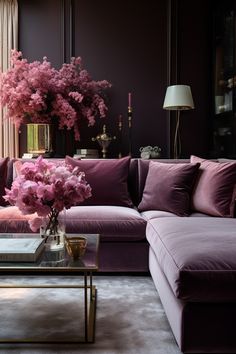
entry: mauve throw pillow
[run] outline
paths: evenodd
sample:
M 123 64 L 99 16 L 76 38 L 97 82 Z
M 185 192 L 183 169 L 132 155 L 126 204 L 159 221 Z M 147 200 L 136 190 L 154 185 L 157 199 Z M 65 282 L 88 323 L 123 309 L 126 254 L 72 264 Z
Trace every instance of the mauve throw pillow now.
M 236 162 L 221 163 L 207 160 L 192 155 L 190 160 L 193 162 L 200 162 L 201 164 L 192 195 L 192 209 L 204 213 L 214 216 L 230 217 L 234 217 L 235 199 L 236 173 Z
M 139 211 L 156 210 L 168 211 L 179 216 L 185 216 L 189 215 L 190 207 L 190 195 L 193 185 L 196 173 L 200 165 L 199 163 L 162 163 L 150 161 L 149 168 L 143 193 L 142 199 L 138 207 Z
M 8 162 L 9 158 L 7 157 L 5 158 L 0 158 L 0 206 L 5 206 L 8 204 L 3 198 L 4 195 L 6 194 L 5 191 L 7 176 L 7 170 Z
M 83 205 L 111 205 L 132 207 L 133 205 L 128 191 L 127 182 L 128 175 L 130 162 L 130 157 L 125 157 L 120 159 L 98 160 L 77 160 L 71 157 L 66 156 L 65 162 L 74 166 L 78 166 L 81 171 L 85 172 L 85 176 L 86 180 L 90 185 L 92 189 L 92 197 L 80 204 Z

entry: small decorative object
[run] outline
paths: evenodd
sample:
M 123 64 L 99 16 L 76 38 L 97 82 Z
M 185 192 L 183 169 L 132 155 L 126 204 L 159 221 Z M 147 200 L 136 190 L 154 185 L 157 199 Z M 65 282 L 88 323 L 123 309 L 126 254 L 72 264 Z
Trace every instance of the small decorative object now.
M 156 159 L 160 157 L 161 148 L 157 146 L 151 147 L 153 146 L 148 146 L 144 147 L 141 147 L 140 150 L 141 154 L 140 155 L 142 159 Z
M 105 158 L 106 158 L 107 152 L 107 150 L 112 140 L 114 140 L 117 138 L 114 136 L 112 137 L 107 134 L 106 131 L 106 125 L 103 125 L 103 132 L 95 137 L 96 138 L 92 138 L 92 141 L 97 141 L 102 148 L 102 157 Z
M 82 236 L 72 237 L 65 236 L 65 243 L 68 254 L 74 259 L 72 260 L 76 260 L 84 255 L 86 250 L 87 245 L 87 241 L 86 237 Z
M 76 152 L 73 157 L 76 158 L 84 159 L 82 158 L 89 159 L 97 159 L 99 158 L 99 154 L 98 149 L 89 149 L 83 148 L 85 149 L 77 149 Z
M 46 241 L 50 240 L 54 242 L 55 249 L 55 243 L 59 245 L 64 235 L 65 231 L 60 230 L 59 215 L 62 211 L 80 203 L 91 196 L 91 186 L 86 182 L 84 173 L 80 171 L 78 167 L 73 167 L 62 162 L 56 164 L 48 161 L 41 156 L 36 159 L 35 163 L 31 162 L 26 162 L 22 165 L 19 176 L 13 181 L 11 189 L 6 189 L 6 196 L 3 198 L 12 205 L 16 205 L 24 215 L 36 213 L 35 218 L 29 221 L 30 228 L 34 233 L 43 226 L 43 235 Z
M 27 153 L 32 154 L 32 157 L 38 157 L 39 155 L 43 155 L 44 157 L 48 156 L 49 157 L 51 156 L 53 152 L 52 145 L 52 137 L 53 133 L 52 130 L 52 124 L 46 124 L 30 123 L 28 124 L 27 125 Z
M 122 156 L 122 150 L 121 152 L 122 148 L 122 128 L 123 124 L 122 119 L 122 115 L 120 114 L 118 118 L 118 133 L 119 147 L 119 151 L 118 158 L 121 158 Z
M 42 62 L 36 61 L 30 63 L 22 57 L 21 51 L 12 50 L 11 55 L 11 66 L 9 70 L 4 73 L 0 73 L 0 104 L 8 108 L 7 112 L 7 116 L 18 128 L 23 124 L 31 123 L 50 124 L 56 123 L 59 129 L 74 129 L 75 140 L 80 140 L 80 135 L 79 128 L 81 124 L 81 119 L 87 119 L 89 127 L 94 125 L 96 116 L 105 117 L 108 109 L 105 103 L 105 98 L 103 93 L 104 89 L 112 86 L 107 80 L 97 81 L 92 80 L 88 72 L 82 68 L 82 59 L 71 57 L 71 64 L 63 64 L 59 70 L 52 67 L 45 56 Z
M 173 152 L 173 156 L 175 160 L 181 157 L 181 145 L 180 128 L 179 130 L 180 122 L 180 111 L 194 109 L 194 104 L 193 100 L 190 86 L 186 85 L 173 85 L 168 87 L 167 88 L 166 93 L 163 105 L 163 109 L 169 110 L 173 110 L 177 111 L 175 130 L 174 137 Z

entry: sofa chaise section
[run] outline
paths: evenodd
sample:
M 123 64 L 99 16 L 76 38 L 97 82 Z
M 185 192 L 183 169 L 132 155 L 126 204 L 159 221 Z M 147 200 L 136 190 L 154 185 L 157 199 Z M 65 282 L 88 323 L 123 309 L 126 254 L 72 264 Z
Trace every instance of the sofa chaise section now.
M 151 274 L 158 291 L 177 342 L 184 353 L 236 353 L 236 347 L 235 327 L 236 303 L 236 219 L 205 217 L 173 217 L 157 218 L 149 220 L 147 227 L 147 238 L 150 245 L 149 258 L 149 265 Z

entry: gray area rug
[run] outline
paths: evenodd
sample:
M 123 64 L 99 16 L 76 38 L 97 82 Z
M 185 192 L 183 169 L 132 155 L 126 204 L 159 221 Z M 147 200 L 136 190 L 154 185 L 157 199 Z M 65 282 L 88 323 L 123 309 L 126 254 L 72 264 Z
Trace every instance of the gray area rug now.
M 113 276 L 94 276 L 94 283 L 98 288 L 97 297 L 96 334 L 95 343 L 89 344 L 27 344 L 0 344 L 0 351 L 5 354 L 11 353 L 24 354 L 56 353 L 105 354 L 180 354 L 171 331 L 154 285 L 150 277 L 146 276 Z M 0 338 L 20 338 L 71 339 L 83 333 L 83 322 L 82 291 L 78 289 L 38 289 L 19 288 L 15 289 L 0 289 Z M 61 283 L 77 284 L 79 278 L 73 277 L 46 276 L 40 278 L 40 284 L 57 284 Z M 0 282 L 6 284 L 26 283 L 33 284 L 39 283 L 39 277 L 6 277 L 0 276 Z

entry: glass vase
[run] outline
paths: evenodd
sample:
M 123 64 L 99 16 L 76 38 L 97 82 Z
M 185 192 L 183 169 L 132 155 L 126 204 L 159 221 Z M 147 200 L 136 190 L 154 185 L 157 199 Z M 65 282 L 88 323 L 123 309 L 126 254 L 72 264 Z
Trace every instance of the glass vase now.
M 63 210 L 63 211 L 59 213 L 57 212 L 53 212 L 43 220 L 43 223 L 40 229 L 40 233 L 41 237 L 45 239 L 45 246 L 47 250 L 56 251 L 62 250 L 65 246 L 65 210 Z
M 51 124 L 33 123 L 28 123 L 27 126 L 27 153 L 33 154 L 33 157 L 36 157 L 42 154 L 49 157 L 53 154 L 52 144 L 53 130 L 53 125 Z

